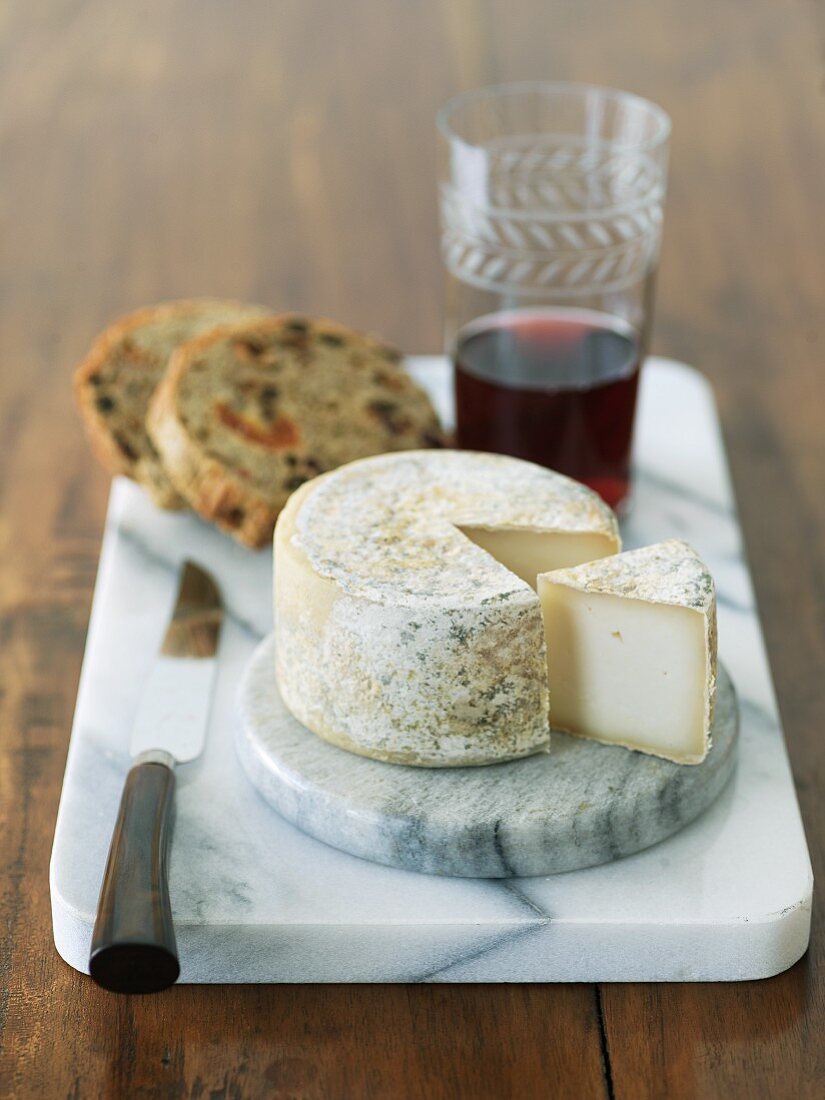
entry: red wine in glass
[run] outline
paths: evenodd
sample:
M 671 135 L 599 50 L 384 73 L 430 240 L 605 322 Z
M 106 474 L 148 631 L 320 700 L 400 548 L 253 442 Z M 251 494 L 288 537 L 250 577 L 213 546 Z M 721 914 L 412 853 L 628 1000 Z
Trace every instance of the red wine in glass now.
M 507 310 L 477 319 L 459 333 L 455 355 L 455 382 L 458 444 L 461 448 L 509 454 L 538 463 L 580 480 L 595 490 L 613 507 L 621 505 L 628 496 L 630 484 L 630 455 L 640 363 L 642 356 L 640 335 L 628 322 L 605 313 L 571 308 Z

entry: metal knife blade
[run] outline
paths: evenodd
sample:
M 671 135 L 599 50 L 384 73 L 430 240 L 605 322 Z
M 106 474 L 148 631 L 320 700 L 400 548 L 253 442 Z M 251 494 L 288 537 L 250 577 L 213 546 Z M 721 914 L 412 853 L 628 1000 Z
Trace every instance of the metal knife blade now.
M 216 664 L 216 656 L 223 614 L 220 592 L 212 577 L 193 562 L 187 561 L 183 568 L 176 602 L 160 651 L 143 693 L 131 735 L 130 751 L 133 758 L 152 752 L 166 752 L 179 764 L 193 760 L 202 752 L 208 723 Z

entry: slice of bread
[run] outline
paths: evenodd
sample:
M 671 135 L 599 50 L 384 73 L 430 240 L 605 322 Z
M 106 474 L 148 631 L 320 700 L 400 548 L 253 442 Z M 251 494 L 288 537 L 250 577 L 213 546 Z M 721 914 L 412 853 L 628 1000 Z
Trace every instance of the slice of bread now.
M 400 367 L 400 354 L 376 339 L 327 320 L 289 314 L 211 332 L 183 346 L 175 353 L 150 405 L 147 428 L 173 484 L 197 512 L 252 548 L 262 546 L 270 539 L 277 516 L 291 492 L 316 475 L 354 459 L 382 452 L 444 445 L 445 437 L 429 398 Z
M 141 483 L 159 506 L 172 509 L 185 507 L 185 502 L 168 479 L 145 429 L 145 419 L 150 397 L 165 370 L 171 353 L 179 345 L 218 325 L 232 324 L 265 316 L 269 312 L 261 307 L 221 300 L 204 299 L 168 302 L 142 309 L 120 318 L 100 335 L 74 374 L 75 397 L 94 451 L 101 462 L 113 474 L 123 474 Z

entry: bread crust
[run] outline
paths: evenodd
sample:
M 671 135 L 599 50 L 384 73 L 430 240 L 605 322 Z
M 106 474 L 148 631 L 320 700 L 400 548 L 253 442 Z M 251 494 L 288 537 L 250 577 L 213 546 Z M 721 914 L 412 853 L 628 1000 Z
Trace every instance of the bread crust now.
M 108 327 L 96 338 L 87 354 L 75 370 L 73 381 L 73 394 L 92 450 L 99 462 L 113 475 L 124 475 L 140 483 L 159 507 L 176 511 L 187 507 L 186 499 L 177 491 L 164 470 L 161 459 L 147 435 L 144 447 L 136 447 L 101 409 L 97 382 L 117 355 L 122 353 L 134 333 L 148 325 L 164 321 L 172 321 L 212 310 L 219 312 L 234 310 L 262 317 L 270 312 L 264 308 L 230 300 L 206 298 L 168 301 L 140 308 L 121 317 Z M 145 409 L 125 410 L 132 415 L 131 432 L 140 432 L 134 421 L 145 417 Z
M 304 429 L 317 432 L 316 411 L 307 407 L 295 423 L 287 418 L 251 423 L 229 408 L 220 430 L 230 432 L 237 455 L 274 471 L 264 490 L 242 472 L 246 462 L 230 461 L 214 453 L 208 442 L 197 438 L 181 409 L 181 388 L 192 384 L 193 365 L 225 351 L 227 355 L 239 344 L 260 342 L 267 350 L 295 325 L 306 326 L 318 354 L 319 345 L 339 338 L 348 352 L 371 362 L 374 355 L 388 386 L 400 386 L 399 407 L 412 404 L 422 422 L 420 431 L 413 427 L 411 443 L 396 447 L 390 426 L 377 429 L 385 434 L 384 445 L 366 451 L 354 425 L 346 438 L 347 420 L 338 414 L 340 458 L 333 464 L 312 462 L 304 481 L 341 463 L 382 450 L 444 445 L 445 437 L 427 396 L 398 365 L 399 356 L 380 340 L 325 319 L 289 313 L 246 324 L 220 327 L 183 344 L 173 353 L 166 373 L 151 399 L 146 428 L 175 487 L 196 512 L 252 549 L 269 544 L 278 514 L 293 491 L 297 478 L 287 478 L 278 456 L 291 450 L 300 453 Z M 215 380 L 203 378 L 203 399 L 216 402 Z M 363 386 L 358 371 L 369 372 L 370 365 L 352 369 L 351 378 L 354 394 Z M 296 380 L 292 361 L 293 383 L 300 390 L 301 382 Z M 346 372 L 339 364 L 335 370 Z

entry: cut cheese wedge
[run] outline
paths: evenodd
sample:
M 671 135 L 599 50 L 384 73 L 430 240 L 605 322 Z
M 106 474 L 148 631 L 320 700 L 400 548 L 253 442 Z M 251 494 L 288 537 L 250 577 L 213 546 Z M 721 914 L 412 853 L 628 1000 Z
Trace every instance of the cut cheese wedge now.
M 310 481 L 290 498 L 275 531 L 275 607 L 278 685 L 287 708 L 310 730 L 344 749 L 386 761 L 425 766 L 485 765 L 546 750 L 549 743 L 548 695 L 544 635 L 536 582 L 538 572 L 616 553 L 621 548 L 615 516 L 594 492 L 567 478 L 530 463 L 504 456 L 444 450 L 393 453 L 357 461 Z
M 695 764 L 703 761 L 709 748 L 716 682 L 716 604 L 713 578 L 694 550 L 684 541 L 672 540 L 573 568 L 543 574 L 537 579 L 545 627 L 552 727 L 600 741 L 621 745 L 680 763 Z

